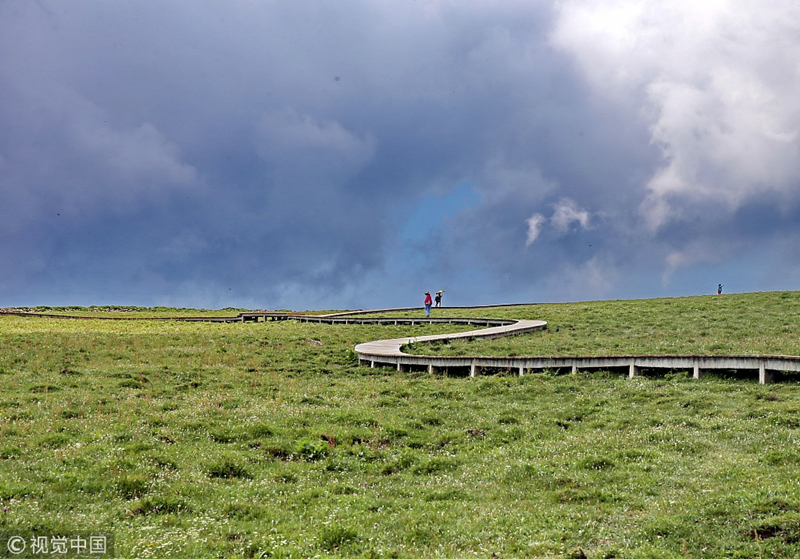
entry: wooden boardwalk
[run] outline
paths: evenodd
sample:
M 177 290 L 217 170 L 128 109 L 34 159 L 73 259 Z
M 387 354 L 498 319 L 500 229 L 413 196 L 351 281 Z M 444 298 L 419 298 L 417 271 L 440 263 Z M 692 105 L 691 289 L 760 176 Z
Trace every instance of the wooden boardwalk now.
M 521 375 L 533 371 L 569 369 L 572 373 L 581 370 L 604 370 L 625 369 L 631 379 L 648 370 L 691 371 L 693 378 L 700 378 L 704 372 L 709 370 L 750 371 L 757 372 L 759 383 L 765 384 L 771 381 L 775 371 L 800 372 L 800 356 L 763 355 L 759 356 L 741 355 L 636 355 L 602 356 L 536 357 L 495 357 L 485 356 L 453 357 L 414 355 L 403 352 L 402 347 L 410 344 L 459 339 L 487 339 L 536 331 L 547 327 L 544 321 L 520 320 L 507 325 L 460 333 L 381 340 L 359 344 L 355 349 L 362 364 L 369 366 L 392 366 L 399 370 L 426 369 L 430 372 L 467 372 L 471 376 L 475 376 L 486 370 L 512 370 Z
M 70 319 L 135 320 L 170 320 L 200 322 L 242 323 L 293 320 L 309 323 L 334 324 L 379 324 L 383 325 L 460 324 L 484 328 L 457 333 L 407 337 L 372 341 L 359 344 L 354 348 L 361 364 L 372 367 L 389 366 L 401 371 L 414 370 L 426 370 L 431 373 L 459 373 L 474 376 L 487 372 L 512 370 L 521 375 L 534 371 L 567 369 L 574 373 L 580 370 L 625 370 L 629 377 L 635 377 L 646 371 L 691 371 L 693 378 L 700 378 L 705 371 L 713 370 L 736 371 L 751 371 L 758 376 L 758 383 L 765 384 L 771 382 L 775 372 L 800 372 L 800 356 L 770 355 L 638 355 L 550 357 L 528 356 L 475 356 L 461 357 L 414 355 L 404 352 L 403 347 L 408 345 L 460 339 L 490 339 L 533 332 L 545 329 L 548 325 L 545 321 L 480 318 L 417 317 L 369 317 L 363 315 L 420 309 L 384 309 L 377 311 L 354 311 L 325 315 L 311 315 L 299 313 L 260 311 L 243 312 L 235 316 L 219 317 L 161 317 L 151 318 L 74 316 L 3 310 L 2 314 L 36 317 Z

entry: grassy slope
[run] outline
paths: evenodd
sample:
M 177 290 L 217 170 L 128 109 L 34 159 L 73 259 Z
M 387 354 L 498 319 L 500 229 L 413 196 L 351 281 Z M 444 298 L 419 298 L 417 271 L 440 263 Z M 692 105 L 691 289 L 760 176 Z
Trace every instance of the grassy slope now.
M 773 354 L 800 355 L 800 330 L 795 319 L 800 315 L 800 292 L 770 292 L 750 294 L 627 301 L 611 301 L 500 308 L 484 311 L 484 315 L 497 317 L 532 318 L 548 321 L 548 330 L 541 335 L 524 336 L 486 342 L 456 342 L 447 345 L 417 346 L 415 353 L 450 355 L 547 355 L 692 354 Z M 446 312 L 458 315 L 466 312 L 453 309 Z
M 114 530 L 118 557 L 435 557 L 572 557 L 580 549 L 589 557 L 792 557 L 800 555 L 800 392 L 794 382 L 766 386 L 712 377 L 697 382 L 680 377 L 626 380 L 615 374 L 500 376 L 472 379 L 436 377 L 357 367 L 351 347 L 364 340 L 408 335 L 409 327 L 307 325 L 290 322 L 249 324 L 77 321 L 0 317 L 0 490 L 2 530 Z M 676 337 L 706 340 L 737 352 L 791 352 L 799 293 L 651 301 L 591 303 L 484 310 L 472 314 L 549 319 L 548 346 L 571 354 L 640 346 L 629 340 L 643 330 L 642 344 L 657 338 L 670 347 Z M 515 351 L 529 351 L 515 344 L 543 344 L 534 334 L 512 339 Z M 445 327 L 416 327 L 416 335 L 444 331 Z

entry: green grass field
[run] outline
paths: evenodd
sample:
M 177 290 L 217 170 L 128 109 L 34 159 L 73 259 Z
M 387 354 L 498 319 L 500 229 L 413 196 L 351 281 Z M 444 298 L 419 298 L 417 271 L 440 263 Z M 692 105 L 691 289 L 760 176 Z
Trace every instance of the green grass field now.
M 710 374 L 697 381 L 682 373 L 632 379 L 613 373 L 505 375 L 459 378 L 358 367 L 352 347 L 372 339 L 456 331 L 455 326 L 338 326 L 279 322 L 239 324 L 52 319 L 0 316 L 0 533 L 114 532 L 116 557 L 466 557 L 641 558 L 800 557 L 800 384 L 790 380 L 762 387 L 754 377 L 732 379 Z M 548 331 L 487 342 L 416 347 L 419 353 L 568 355 L 631 353 L 798 353 L 800 293 L 790 292 L 658 300 L 600 302 L 435 312 L 442 314 L 545 319 Z M 156 316 L 162 310 L 138 309 L 125 316 Z
M 537 355 L 558 356 L 641 354 L 699 354 L 703 355 L 752 354 L 800 355 L 800 328 L 797 323 L 800 312 L 800 294 L 792 291 L 750 294 L 628 301 L 612 301 L 499 308 L 488 311 L 491 316 L 501 318 L 532 318 L 548 321 L 549 327 L 543 334 L 481 342 L 462 341 L 418 347 L 414 353 L 444 355 Z M 446 310 L 455 316 L 465 311 Z M 475 309 L 471 314 L 479 315 L 481 311 Z

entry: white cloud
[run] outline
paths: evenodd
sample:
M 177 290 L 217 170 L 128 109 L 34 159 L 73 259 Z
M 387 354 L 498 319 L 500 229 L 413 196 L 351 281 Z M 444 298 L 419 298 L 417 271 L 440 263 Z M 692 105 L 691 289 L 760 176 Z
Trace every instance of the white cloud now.
M 800 151 L 800 95 L 800 11 L 794 1 L 779 0 L 766 5 L 740 0 L 678 0 L 667 3 L 656 0 L 567 0 L 561 3 L 556 26 L 551 37 L 553 44 L 573 54 L 589 82 L 598 91 L 624 103 L 639 102 L 639 117 L 649 120 L 652 142 L 662 148 L 663 164 L 645 185 L 640 211 L 651 231 L 679 218 L 699 203 L 714 203 L 732 211 L 767 191 L 790 199 L 799 197 L 800 169 L 796 164 Z
M 527 228 L 527 232 L 526 247 L 532 245 L 538 238 L 544 226 L 548 224 L 551 226 L 556 236 L 563 236 L 568 234 L 574 229 L 572 225 L 577 224 L 578 228 L 585 230 L 591 228 L 590 221 L 590 213 L 586 210 L 580 209 L 573 200 L 566 198 L 562 198 L 553 207 L 553 213 L 549 219 L 539 213 L 534 213 L 526 220 Z
M 544 216 L 538 213 L 534 213 L 531 217 L 526 220 L 527 226 L 527 234 L 526 247 L 532 245 L 537 239 L 546 220 Z
M 565 198 L 560 200 L 555 206 L 553 215 L 551 218 L 551 223 L 557 234 L 564 235 L 568 233 L 574 223 L 577 223 L 581 229 L 588 229 L 590 226 L 589 222 L 590 216 L 588 211 L 580 209 L 574 201 Z

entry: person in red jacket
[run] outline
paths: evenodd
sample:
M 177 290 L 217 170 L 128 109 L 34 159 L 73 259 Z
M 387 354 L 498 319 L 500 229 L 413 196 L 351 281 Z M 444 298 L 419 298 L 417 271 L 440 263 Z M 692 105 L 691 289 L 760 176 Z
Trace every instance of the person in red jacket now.
M 430 317 L 431 308 L 432 304 L 432 299 L 430 294 L 431 293 L 426 291 L 425 294 L 424 304 L 426 316 Z

